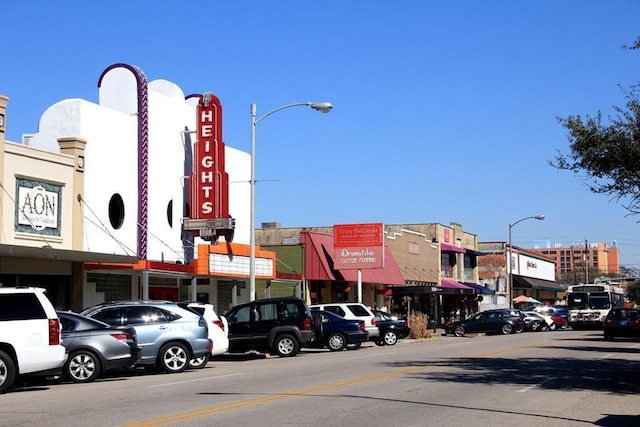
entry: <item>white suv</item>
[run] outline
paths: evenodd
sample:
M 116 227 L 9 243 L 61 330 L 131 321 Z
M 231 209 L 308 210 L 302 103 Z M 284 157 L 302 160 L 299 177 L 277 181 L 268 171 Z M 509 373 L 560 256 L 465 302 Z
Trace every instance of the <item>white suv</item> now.
M 229 351 L 229 340 L 228 336 L 229 332 L 228 321 L 224 316 L 218 316 L 212 304 L 192 302 L 187 304 L 188 308 L 195 311 L 207 320 L 209 337 L 213 342 L 213 348 L 211 352 L 211 356 L 221 355 Z
M 375 341 L 375 337 L 379 337 L 380 333 L 375 316 L 364 304 L 352 302 L 341 302 L 339 303 L 327 303 L 315 304 L 308 306 L 312 310 L 323 310 L 332 312 L 346 319 L 350 319 L 365 320 L 365 328 L 369 334 L 367 339 Z
M 65 347 L 61 343 L 61 327 L 55 309 L 45 295 L 45 290 L 41 288 L 27 287 L 22 288 L 0 287 L 0 393 L 6 391 L 13 383 L 17 376 L 36 375 L 58 375 L 62 373 L 62 367 L 66 359 Z

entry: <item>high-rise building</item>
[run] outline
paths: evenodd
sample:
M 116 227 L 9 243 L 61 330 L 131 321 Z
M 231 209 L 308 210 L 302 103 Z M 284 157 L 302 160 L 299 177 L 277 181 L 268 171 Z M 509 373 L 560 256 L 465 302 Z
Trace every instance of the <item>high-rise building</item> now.
M 567 246 L 560 244 L 553 245 L 543 248 L 537 247 L 530 250 L 554 259 L 556 272 L 556 280 L 561 283 L 592 283 L 595 277 L 602 275 L 620 275 L 619 254 L 619 250 L 614 243 L 610 245 L 606 243 L 589 243 L 584 241 Z

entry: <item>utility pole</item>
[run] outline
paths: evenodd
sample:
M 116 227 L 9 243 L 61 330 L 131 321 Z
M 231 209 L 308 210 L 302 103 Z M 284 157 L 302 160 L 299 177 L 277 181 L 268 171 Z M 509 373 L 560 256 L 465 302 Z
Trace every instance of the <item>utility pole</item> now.
M 585 260 L 585 284 L 587 284 L 589 283 L 588 276 L 589 260 L 588 243 L 586 238 L 585 241 L 585 252 L 584 256 Z

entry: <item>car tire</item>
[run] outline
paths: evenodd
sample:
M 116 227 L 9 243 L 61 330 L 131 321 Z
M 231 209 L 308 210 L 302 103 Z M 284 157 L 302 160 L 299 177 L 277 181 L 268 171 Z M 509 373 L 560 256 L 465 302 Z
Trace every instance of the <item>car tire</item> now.
M 457 337 L 462 337 L 464 336 L 466 332 L 464 327 L 460 325 L 459 325 L 454 328 L 454 335 Z
M 290 334 L 280 334 L 276 339 L 274 343 L 274 349 L 277 354 L 281 357 L 291 357 L 295 356 L 298 352 L 300 347 L 298 342 L 294 336 Z
M 189 360 L 189 363 L 188 368 L 191 369 L 201 369 L 205 367 L 208 364 L 209 360 L 209 355 L 205 355 L 200 357 Z
M 383 338 L 385 345 L 387 345 L 391 346 L 396 344 L 398 340 L 398 338 L 397 334 L 393 331 L 388 331 L 384 333 Z
M 327 348 L 331 351 L 339 351 L 344 350 L 347 344 L 345 338 L 342 334 L 338 333 L 333 333 L 327 337 Z
M 64 366 L 64 373 L 70 380 L 76 383 L 88 383 L 93 381 L 101 374 L 101 364 L 98 356 L 91 352 L 86 350 L 79 350 L 70 354 Z
M 515 334 L 519 334 L 523 332 L 525 328 L 524 325 L 520 324 L 518 324 L 515 328 L 514 332 Z
M 4 393 L 13 383 L 15 379 L 16 371 L 15 364 L 12 358 L 8 354 L 3 351 L 0 351 L 0 393 Z
M 347 346 L 347 350 L 352 350 L 359 349 L 361 347 L 362 343 L 360 342 L 358 343 L 348 344 Z
M 177 342 L 170 342 L 161 347 L 158 357 L 158 364 L 165 373 L 176 373 L 183 372 L 189 366 L 190 354 L 189 350 L 184 344 Z
M 512 324 L 507 323 L 503 325 L 502 325 L 500 330 L 503 335 L 508 335 L 514 332 L 514 328 Z
M 557 325 L 554 321 L 550 326 L 549 324 L 549 330 L 554 331 L 557 329 Z
M 530 328 L 532 332 L 537 332 L 541 330 L 542 325 L 543 324 L 539 321 L 536 320 L 531 323 Z
M 375 343 L 377 346 L 384 346 L 385 344 L 386 343 L 382 340 L 376 340 Z

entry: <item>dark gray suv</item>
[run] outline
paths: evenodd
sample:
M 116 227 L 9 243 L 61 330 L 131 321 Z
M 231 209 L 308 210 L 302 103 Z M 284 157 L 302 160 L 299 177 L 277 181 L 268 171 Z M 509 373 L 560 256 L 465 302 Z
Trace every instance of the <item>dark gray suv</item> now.
M 207 323 L 204 318 L 192 311 L 181 308 L 176 303 L 167 301 L 120 301 L 101 304 L 84 310 L 81 314 L 96 319 L 113 326 L 133 326 L 136 331 L 138 344 L 142 349 L 140 364 L 159 368 L 168 373 L 181 372 L 189 367 L 189 361 L 210 354 L 212 347 L 212 342 L 208 337 Z M 205 363 L 209 358 L 204 358 Z
M 300 349 L 310 343 L 314 338 L 313 320 L 309 309 L 304 301 L 298 298 L 289 297 L 258 300 L 233 307 L 230 311 L 225 314 L 229 324 L 229 353 L 243 353 L 251 350 L 267 352 L 273 351 L 282 357 L 291 357 L 296 355 Z

